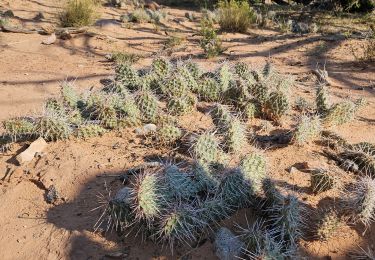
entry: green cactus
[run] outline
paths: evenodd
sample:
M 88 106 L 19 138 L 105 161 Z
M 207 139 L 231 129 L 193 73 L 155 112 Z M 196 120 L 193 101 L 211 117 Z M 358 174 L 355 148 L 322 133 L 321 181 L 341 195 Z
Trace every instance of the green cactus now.
M 301 145 L 308 143 L 313 140 L 319 136 L 322 130 L 321 121 L 320 117 L 316 115 L 311 117 L 310 117 L 306 115 L 302 115 L 298 124 L 294 132 L 294 136 L 293 139 L 296 144 Z
M 182 137 L 182 132 L 180 128 L 171 124 L 166 124 L 159 128 L 157 132 L 157 138 L 160 143 L 165 144 L 170 144 L 174 143 Z
M 225 147 L 226 147 L 228 151 L 238 153 L 236 152 L 240 152 L 242 148 L 246 145 L 247 141 L 246 133 L 246 129 L 242 122 L 236 118 L 233 118 L 227 128 L 226 128 L 224 136 L 225 140 Z
M 248 84 L 245 80 L 239 79 L 231 83 L 229 88 L 225 93 L 225 99 L 230 103 L 231 103 L 237 107 L 242 107 L 246 105 L 251 98 L 251 96 L 249 90 L 249 86 Z
M 283 115 L 285 115 L 288 110 L 289 110 L 289 101 L 287 96 L 283 93 L 279 91 L 271 92 L 265 104 L 264 111 L 267 116 L 271 119 L 279 122 Z
M 149 172 L 145 172 L 138 176 L 134 185 L 131 192 L 132 196 L 132 201 L 133 209 L 136 215 L 136 219 L 145 220 L 150 223 L 161 216 L 163 210 L 166 206 L 167 202 L 168 192 L 165 185 L 162 177 L 159 173 Z
M 34 131 L 35 126 L 33 121 L 25 118 L 14 118 L 16 119 L 11 119 L 3 121 L 3 126 L 6 134 L 8 135 L 15 141 L 19 138 L 23 138 L 32 135 Z
M 158 230 L 157 234 L 163 242 L 169 243 L 171 249 L 178 244 L 181 244 L 190 242 L 194 242 L 197 240 L 198 234 L 202 232 L 203 228 L 205 228 L 207 224 L 202 221 L 199 217 L 197 210 L 188 204 L 177 204 L 172 206 L 171 206 L 161 218 L 159 232 Z
M 179 98 L 172 98 L 168 101 L 167 106 L 167 108 L 171 114 L 176 115 L 184 115 L 194 110 L 195 107 L 197 102 L 197 99 L 194 94 L 190 93 L 186 94 L 186 95 Z
M 188 200 L 192 198 L 196 195 L 198 191 L 198 187 L 196 183 L 191 178 L 190 174 L 180 171 L 178 167 L 175 165 L 171 165 L 165 168 L 165 175 L 167 183 L 168 183 L 169 191 L 173 197 L 177 199 L 178 200 Z
M 213 197 L 207 198 L 201 203 L 200 210 L 201 208 L 200 216 L 202 220 L 210 224 L 214 224 L 219 226 L 219 222 L 224 219 L 228 218 L 232 210 L 225 202 L 221 197 L 222 196 L 215 196 Z
M 274 66 L 268 61 L 267 61 L 262 71 L 263 78 L 269 78 L 273 76 L 276 72 Z
M 354 185 L 354 187 L 349 190 L 344 190 L 344 205 L 347 210 L 352 213 L 354 218 L 355 222 L 359 222 L 368 228 L 372 223 L 375 219 L 375 180 L 369 176 L 365 176 L 360 178 Z
M 186 65 L 182 65 L 176 69 L 176 74 L 183 78 L 187 85 L 188 89 L 194 92 L 197 92 L 199 88 L 199 86 L 197 80 L 189 70 L 189 69 Z
M 79 98 L 79 96 L 75 91 L 70 83 L 65 83 L 62 85 L 61 92 L 64 103 L 68 106 L 72 108 L 76 108 L 78 104 Z
M 128 97 L 124 99 L 123 99 L 115 104 L 115 109 L 116 109 L 119 116 L 118 117 L 118 126 L 119 128 L 126 127 L 131 127 L 140 125 L 141 113 L 137 106 L 137 105 L 131 96 Z
M 261 154 L 254 152 L 247 155 L 241 160 L 239 168 L 241 171 L 243 175 L 244 180 L 248 182 L 251 186 L 254 192 L 259 193 L 262 189 L 264 180 L 267 178 L 266 160 Z
M 346 160 L 350 160 L 357 164 L 358 166 L 358 170 L 364 175 L 373 176 L 374 178 L 375 174 L 375 148 L 373 144 L 362 142 L 363 143 L 356 144 L 348 147 L 341 153 L 339 155 L 342 159 Z
M 197 93 L 200 99 L 204 101 L 212 102 L 219 101 L 221 97 L 221 91 L 220 87 L 218 83 L 215 79 L 207 77 L 205 77 L 199 81 L 199 88 Z
M 337 231 L 342 227 L 344 223 L 343 222 L 335 210 L 329 210 L 325 212 L 323 217 L 318 224 L 317 230 L 317 234 L 318 238 L 325 241 L 330 239 L 336 236 L 337 235 Z
M 329 109 L 324 117 L 323 122 L 326 126 L 336 126 L 344 124 L 353 120 L 357 111 L 357 107 L 356 104 L 350 101 L 343 101 L 345 102 L 338 103 L 334 105 Z
M 196 180 L 198 188 L 201 191 L 212 191 L 216 189 L 219 185 L 220 181 L 217 174 L 215 174 L 216 172 L 211 168 L 213 168 L 211 164 L 207 163 L 202 163 L 198 161 L 197 161 L 193 164 L 193 168 L 192 171 Z
M 108 205 L 104 212 L 107 214 L 107 219 L 108 224 L 107 229 L 113 228 L 117 231 L 125 232 L 125 228 L 132 226 L 134 222 L 134 217 L 133 212 L 131 206 L 131 189 L 128 187 L 124 187 L 118 191 L 114 198 L 111 199 L 108 203 Z
M 322 84 L 318 86 L 316 93 L 316 104 L 317 112 L 321 115 L 326 115 L 326 114 L 330 108 L 331 104 L 330 103 L 330 99 L 328 91 L 328 87 L 325 85 Z
M 297 198 L 291 195 L 286 196 L 288 197 L 282 197 L 276 196 L 277 199 L 269 209 L 266 209 L 270 215 L 270 222 L 272 223 L 269 228 L 271 233 L 278 240 L 283 242 L 283 248 L 288 252 L 296 252 L 298 246 L 298 242 L 302 236 L 302 229 L 304 225 L 303 220 L 303 210 L 301 204 Z
M 220 154 L 221 152 L 219 147 L 219 143 L 216 137 L 213 133 L 204 133 L 196 138 L 195 142 L 193 145 L 193 155 L 197 160 L 203 164 L 214 162 L 216 162 L 220 160 Z
M 104 128 L 99 125 L 91 124 L 85 124 L 87 125 L 82 125 L 77 129 L 75 134 L 77 138 L 86 139 L 92 138 L 93 137 L 102 136 L 106 131 Z
M 45 114 L 36 121 L 35 129 L 34 130 L 37 135 L 42 137 L 48 141 L 54 141 L 67 139 L 72 134 L 72 130 L 68 122 L 67 118 L 63 116 L 52 111 L 46 111 Z
M 84 120 L 84 119 L 80 110 L 76 109 L 69 111 L 68 115 L 67 113 L 68 121 L 69 123 L 74 126 L 78 126 L 81 125 Z
M 150 122 L 155 122 L 156 119 L 159 112 L 158 98 L 150 91 L 146 90 L 145 91 L 141 91 L 136 97 L 136 102 L 138 107 L 142 114 L 144 120 Z
M 192 61 L 187 61 L 185 64 L 186 67 L 189 71 L 196 81 L 200 78 L 203 73 L 201 68 L 200 68 L 198 64 Z
M 216 126 L 223 129 L 227 129 L 231 121 L 232 121 L 233 115 L 232 115 L 229 107 L 221 104 L 220 103 L 216 103 L 210 114 Z
M 249 205 L 251 197 L 254 194 L 249 184 L 245 181 L 242 173 L 238 170 L 233 170 L 225 176 L 221 183 L 219 187 L 218 193 L 228 207 L 235 209 L 244 207 Z
M 95 104 L 95 108 L 94 113 L 95 116 L 100 122 L 103 126 L 110 129 L 114 129 L 118 127 L 117 113 L 115 108 L 113 104 L 107 100 L 103 100 Z
M 247 120 L 251 120 L 259 116 L 261 112 L 261 108 L 260 108 L 259 104 L 256 103 L 252 101 L 249 101 L 245 106 L 243 109 L 244 115 Z
M 139 88 L 140 80 L 139 76 L 137 72 L 130 64 L 126 63 L 121 63 L 116 66 L 115 73 L 115 81 L 120 83 L 124 86 L 131 90 L 136 90 Z
M 164 83 L 163 83 L 160 89 L 163 94 L 170 97 L 178 97 L 176 98 L 182 97 L 187 93 L 189 89 L 187 83 L 183 77 L 177 75 L 173 75 Z
M 314 193 L 320 193 L 329 190 L 333 188 L 335 184 L 335 180 L 333 176 L 324 170 L 320 169 L 317 169 L 311 173 L 311 188 Z
M 170 63 L 167 59 L 160 57 L 155 59 L 154 59 L 152 63 L 152 71 L 157 74 L 159 78 L 163 79 L 168 76 L 171 71 L 172 67 Z
M 229 89 L 233 76 L 231 72 L 231 70 L 228 64 L 226 63 L 224 63 L 220 68 L 218 72 L 218 76 L 221 89 L 221 90 L 223 93 L 227 91 Z
M 264 106 L 269 99 L 270 94 L 269 93 L 269 89 L 267 85 L 263 82 L 259 82 L 251 86 L 250 91 L 249 89 L 250 94 L 254 96 L 256 101 L 263 106 Z
M 245 79 L 246 79 L 246 77 L 250 74 L 250 70 L 248 65 L 246 63 L 242 62 L 237 62 L 234 67 L 234 69 L 237 75 L 242 78 Z

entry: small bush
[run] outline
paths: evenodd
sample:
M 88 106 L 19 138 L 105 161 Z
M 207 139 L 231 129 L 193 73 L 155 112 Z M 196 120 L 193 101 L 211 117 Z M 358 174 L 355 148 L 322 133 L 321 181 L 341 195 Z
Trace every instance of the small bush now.
M 362 56 L 357 56 L 353 50 L 353 53 L 356 59 L 362 61 L 366 62 L 371 61 L 375 61 L 375 28 L 371 28 L 366 38 L 364 43 L 360 46 L 363 51 L 361 55 Z
M 249 5 L 247 1 L 229 0 L 223 0 L 219 2 L 219 24 L 222 30 L 226 31 L 239 32 L 243 33 L 247 31 L 251 24 L 255 22 L 256 16 L 253 10 Z
M 203 19 L 201 22 L 201 29 L 200 33 L 203 38 L 201 39 L 200 44 L 201 47 L 204 51 L 207 58 L 215 57 L 216 56 L 220 54 L 223 50 L 221 44 L 221 42 L 217 35 L 215 28 L 214 30 L 213 22 L 207 19 Z
M 60 20 L 63 27 L 75 27 L 86 26 L 91 25 L 94 21 L 96 16 L 95 3 L 93 0 L 70 0 L 65 8 L 64 12 L 60 16 Z

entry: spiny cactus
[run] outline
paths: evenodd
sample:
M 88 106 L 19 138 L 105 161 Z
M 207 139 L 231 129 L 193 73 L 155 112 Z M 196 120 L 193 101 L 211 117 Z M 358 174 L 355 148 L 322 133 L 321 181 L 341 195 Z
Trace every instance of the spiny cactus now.
M 181 97 L 185 95 L 188 91 L 189 89 L 187 83 L 183 77 L 174 74 L 168 79 L 166 81 L 161 87 L 161 90 L 164 95 L 171 97 Z
M 130 64 L 126 63 L 120 63 L 122 64 L 118 64 L 115 70 L 115 81 L 118 82 L 122 82 L 120 83 L 131 90 L 137 90 L 139 86 L 140 80 L 139 76 L 137 72 Z
M 34 123 L 32 120 L 25 118 L 14 118 L 16 119 L 11 119 L 3 121 L 3 126 L 5 130 L 5 133 L 8 135 L 16 142 L 17 138 L 22 138 L 33 134 L 34 130 Z
M 190 174 L 180 171 L 178 167 L 175 165 L 169 165 L 165 170 L 166 181 L 167 181 L 169 189 L 171 195 L 179 200 L 187 200 L 194 197 L 198 191 L 198 187 L 194 181 L 192 180 L 192 176 L 190 176 Z
M 357 107 L 354 102 L 348 101 L 343 101 L 345 102 L 338 103 L 332 106 L 327 112 L 325 116 L 323 121 L 326 126 L 336 126 L 344 124 L 354 119 L 355 114 L 357 111 Z
M 314 193 L 320 193 L 329 190 L 333 188 L 335 184 L 335 180 L 333 176 L 326 171 L 322 169 L 317 169 L 311 173 L 311 178 L 310 180 L 311 184 L 311 188 Z
M 264 67 L 263 68 L 262 72 L 263 78 L 269 78 L 273 76 L 276 72 L 274 66 L 271 62 L 267 61 Z
M 215 170 L 213 168 L 209 163 L 202 163 L 197 161 L 193 164 L 192 171 L 192 172 L 197 183 L 198 189 L 201 191 L 206 191 L 210 192 L 216 190 L 220 182 L 219 176 L 217 175 Z
M 222 92 L 226 92 L 229 88 L 230 87 L 230 83 L 232 80 L 233 76 L 231 72 L 230 66 L 226 63 L 224 63 L 220 68 L 218 72 L 218 76 L 221 89 Z
M 66 105 L 72 108 L 76 108 L 78 104 L 79 98 L 79 96 L 75 91 L 70 83 L 64 83 L 62 86 L 61 91 L 62 97 Z
M 152 71 L 158 75 L 158 77 L 162 79 L 166 77 L 170 72 L 172 67 L 170 63 L 167 59 L 160 57 L 155 59 L 154 59 L 152 63 Z
M 323 217 L 318 224 L 317 230 L 316 233 L 319 239 L 324 240 L 328 240 L 336 236 L 338 230 L 343 226 L 343 222 L 342 220 L 334 209 L 330 209 L 332 210 L 328 210 L 324 213 Z
M 137 218 L 141 220 L 145 220 L 149 222 L 154 220 L 160 217 L 167 204 L 167 200 L 168 192 L 166 186 L 162 177 L 159 172 L 155 172 L 146 171 L 137 177 L 131 192 L 133 210 Z
M 325 115 L 328 111 L 329 110 L 331 105 L 330 103 L 330 99 L 328 91 L 328 87 L 324 84 L 320 84 L 317 89 L 316 94 L 316 104 L 317 112 L 321 115 Z
M 199 81 L 199 88 L 197 92 L 199 98 L 203 100 L 204 101 L 213 102 L 218 101 L 221 97 L 221 92 L 220 87 L 218 83 L 215 79 L 207 77 L 205 77 Z
M 140 125 L 141 113 L 133 99 L 129 96 L 129 98 L 123 99 L 118 103 L 114 106 L 117 111 L 118 115 L 118 127 L 131 127 Z
M 302 217 L 303 212 L 300 203 L 297 198 L 291 195 L 286 196 L 288 197 L 284 197 L 278 202 L 273 204 L 272 207 L 267 210 L 270 214 L 271 227 L 271 234 L 278 240 L 283 241 L 283 247 L 285 251 L 290 252 L 295 252 L 297 248 L 298 242 L 302 236 L 302 228 L 304 225 Z
M 363 142 L 358 144 L 357 144 L 347 147 L 344 152 L 342 152 L 339 156 L 344 159 L 348 159 L 352 161 L 358 165 L 358 167 L 359 171 L 365 175 L 374 176 L 375 176 L 375 148 L 373 144 Z
M 201 204 L 200 207 L 201 211 L 200 212 L 200 216 L 202 220 L 210 224 L 218 225 L 218 224 L 221 220 L 225 219 L 229 216 L 232 211 L 232 210 L 225 202 L 222 197 L 218 196 L 213 196 L 215 197 L 209 197 L 204 200 Z
M 186 67 L 194 78 L 196 80 L 198 80 L 201 76 L 203 73 L 202 69 L 200 68 L 198 64 L 192 61 L 187 61 L 185 64 Z
M 170 144 L 174 143 L 179 139 L 182 137 L 182 132 L 180 128 L 171 124 L 166 124 L 159 128 L 157 132 L 157 138 L 160 143 L 165 144 Z
M 224 94 L 225 94 L 225 101 L 234 105 L 239 108 L 243 107 L 244 106 L 248 103 L 251 98 L 250 92 L 249 91 L 249 87 L 248 83 L 244 80 L 240 79 L 235 80 L 237 81 L 232 81 L 229 88 L 228 89 Z
M 154 122 L 157 117 L 157 116 L 159 109 L 158 104 L 158 100 L 155 95 L 151 92 L 147 90 L 143 91 L 141 91 L 136 97 L 137 106 L 142 113 L 143 118 L 147 121 Z
M 226 129 L 224 136 L 225 140 L 225 147 L 226 147 L 228 151 L 235 152 L 235 153 L 240 152 L 242 148 L 246 145 L 247 142 L 246 129 L 245 127 L 239 119 L 235 118 L 233 118 L 230 122 Z
M 46 111 L 45 114 L 36 121 L 35 130 L 36 135 L 40 136 L 49 141 L 53 141 L 66 139 L 72 134 L 72 130 L 68 122 L 67 118 L 63 116 L 52 111 Z
M 184 243 L 195 242 L 197 238 L 199 233 L 201 233 L 206 224 L 199 216 L 197 210 L 188 204 L 177 204 L 172 206 L 161 216 L 160 226 L 157 234 L 163 242 L 168 242 L 172 250 L 174 246 L 178 243 L 182 244 Z
M 313 140 L 319 136 L 322 129 L 320 117 L 315 115 L 315 116 L 310 117 L 306 115 L 302 115 L 299 123 L 296 127 L 293 138 L 295 143 L 299 145 L 302 145 L 308 143 Z
M 116 110 L 112 104 L 107 101 L 106 101 L 101 102 L 96 104 L 94 115 L 95 113 L 96 117 L 104 127 L 111 129 L 114 129 L 118 127 L 118 123 Z
M 234 69 L 237 75 L 242 78 L 245 79 L 246 79 L 247 75 L 251 74 L 250 73 L 250 69 L 248 65 L 246 63 L 242 62 L 237 62 L 234 67 Z
M 229 107 L 221 104 L 220 103 L 216 103 L 214 107 L 210 113 L 213 120 L 216 126 L 222 129 L 226 129 L 232 120 L 233 115 L 232 115 Z
M 103 135 L 106 131 L 104 128 L 98 125 L 92 124 L 88 124 L 86 125 L 82 125 L 78 128 L 76 132 L 76 136 L 79 138 L 86 139 L 93 137 L 99 136 Z
M 62 115 L 64 115 L 66 114 L 66 110 L 62 102 L 61 102 L 55 98 L 49 98 L 44 105 L 44 109 L 47 111 L 54 111 L 54 113 Z
M 250 204 L 250 199 L 253 194 L 253 190 L 252 190 L 250 185 L 244 179 L 243 175 L 240 171 L 236 169 L 227 174 L 221 183 L 219 189 L 218 194 L 228 206 L 235 209 L 239 207 L 243 207 Z
M 186 83 L 187 86 L 191 91 L 196 92 L 198 91 L 199 87 L 197 80 L 193 75 L 193 72 L 190 71 L 188 67 L 185 64 L 180 66 L 176 69 L 176 74 L 183 78 Z
M 363 223 L 367 227 L 369 227 L 371 223 L 375 220 L 375 180 L 368 176 L 362 177 L 355 183 L 353 188 L 344 192 L 344 197 L 345 195 L 344 204 L 347 210 L 354 215 L 353 217 L 355 222 L 359 222 Z
M 190 93 L 178 98 L 172 98 L 168 101 L 167 106 L 167 108 L 171 114 L 176 115 L 182 115 L 186 114 L 190 112 L 195 108 L 197 101 L 197 99 L 194 94 Z
M 220 150 L 219 143 L 217 139 L 213 133 L 204 133 L 196 138 L 195 142 L 193 145 L 193 156 L 200 162 L 204 164 L 208 163 L 213 162 L 219 161 L 220 157 Z
M 267 176 L 266 167 L 266 160 L 261 154 L 254 152 L 246 156 L 241 160 L 239 168 L 241 171 L 243 175 L 245 181 L 249 182 L 254 192 L 260 192 L 263 186 L 263 182 Z
M 244 106 L 243 110 L 245 118 L 249 120 L 254 119 L 254 118 L 259 116 L 261 111 L 260 105 L 252 101 L 250 101 Z
M 84 119 L 80 110 L 78 109 L 72 109 L 74 110 L 70 110 L 68 114 L 67 113 L 68 121 L 73 127 L 75 126 L 78 126 L 82 124 L 84 120 Z
M 263 82 L 259 82 L 251 86 L 250 90 L 249 88 L 250 94 L 254 96 L 256 101 L 263 106 L 269 99 L 269 90 L 268 86 L 264 83 Z
M 275 92 L 270 93 L 269 97 L 266 102 L 264 111 L 268 117 L 274 120 L 279 121 L 283 115 L 285 115 L 289 108 L 289 101 L 287 96 L 283 93 L 279 91 Z

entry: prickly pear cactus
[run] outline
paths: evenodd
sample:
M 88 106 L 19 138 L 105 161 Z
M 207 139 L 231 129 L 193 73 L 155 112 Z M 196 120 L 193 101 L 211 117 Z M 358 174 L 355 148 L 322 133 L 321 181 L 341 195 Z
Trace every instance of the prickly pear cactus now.
M 289 101 L 287 97 L 284 93 L 277 91 L 271 93 L 265 104 L 265 108 L 264 111 L 269 118 L 273 120 L 278 121 L 282 118 L 282 116 L 286 114 L 286 113 L 289 109 Z
M 172 114 L 175 115 L 183 115 L 193 111 L 196 105 L 197 101 L 196 97 L 191 93 L 182 97 L 176 98 L 172 98 L 168 101 L 167 106 L 168 111 Z
M 313 140 L 319 136 L 321 132 L 322 128 L 321 124 L 321 120 L 319 116 L 314 116 L 310 117 L 302 114 L 299 124 L 298 124 L 294 133 L 294 137 L 293 138 L 296 144 L 301 145 L 305 144 Z
M 193 182 L 192 177 L 190 174 L 180 171 L 178 167 L 175 165 L 171 165 L 166 168 L 165 171 L 166 180 L 168 184 L 169 190 L 172 196 L 176 198 L 178 200 L 187 200 L 192 198 L 196 195 L 198 191 L 198 187 L 194 181 Z
M 189 70 L 187 66 L 186 65 L 182 65 L 176 69 L 176 74 L 183 78 L 187 85 L 188 89 L 194 92 L 196 92 L 199 88 L 199 86 L 196 79 L 195 78 Z
M 313 192 L 317 194 L 331 189 L 334 187 L 335 181 L 335 180 L 332 175 L 327 172 L 326 171 L 321 169 L 317 169 L 311 173 L 311 188 Z
M 225 134 L 225 147 L 226 147 L 228 151 L 237 153 L 241 151 L 246 144 L 247 143 L 246 130 L 244 125 L 237 118 L 233 118 L 226 129 Z
M 67 120 L 68 119 L 60 115 L 51 112 L 47 112 L 45 115 L 38 119 L 36 123 L 35 130 L 36 135 L 40 136 L 49 141 L 54 141 L 68 139 L 72 132 L 72 130 Z
M 250 74 L 250 70 L 248 65 L 246 63 L 242 62 L 237 62 L 235 65 L 234 69 L 237 75 L 242 78 L 245 79 L 246 79 L 246 77 Z
M 68 106 L 72 108 L 76 108 L 79 100 L 79 95 L 76 93 L 71 84 L 67 83 L 64 83 L 62 86 L 61 92 L 64 103 Z
M 316 92 L 316 104 L 317 112 L 321 115 L 325 115 L 328 111 L 329 110 L 331 105 L 330 103 L 330 99 L 328 91 L 328 87 L 325 85 L 319 85 Z
M 251 96 L 250 97 L 249 87 L 248 83 L 245 80 L 239 79 L 235 81 L 232 81 L 228 90 L 224 93 L 225 95 L 225 100 L 230 103 L 236 106 L 237 107 L 242 107 L 250 100 Z
M 189 89 L 187 83 L 183 77 L 176 75 L 174 75 L 166 81 L 161 87 L 161 90 L 164 95 L 171 97 L 176 97 L 178 98 L 183 96 L 187 93 Z
M 251 185 L 255 193 L 256 192 L 260 192 L 263 186 L 263 182 L 267 177 L 266 165 L 266 161 L 264 157 L 260 154 L 255 152 L 252 153 L 244 157 L 241 161 L 239 169 L 240 169 L 244 177 L 244 180 L 248 181 Z
M 249 205 L 251 196 L 253 193 L 249 184 L 244 179 L 242 173 L 238 170 L 233 170 L 232 172 L 228 173 L 222 181 L 219 187 L 219 195 L 227 205 L 231 208 L 235 209 Z
M 254 102 L 250 101 L 245 106 L 243 110 L 245 118 L 249 120 L 251 120 L 260 115 L 261 110 L 260 105 Z
M 155 95 L 154 96 L 152 92 L 146 90 L 139 93 L 136 97 L 136 102 L 139 109 L 140 110 L 145 121 L 154 122 L 156 120 L 159 109 L 158 104 L 158 100 Z
M 53 113 L 64 115 L 66 112 L 64 105 L 58 100 L 54 98 L 51 98 L 47 100 L 44 106 L 44 109 L 47 111 L 55 112 Z
M 198 64 L 192 61 L 187 61 L 185 64 L 186 67 L 189 71 L 195 80 L 198 80 L 201 76 L 203 73 L 202 69 L 200 68 Z
M 254 96 L 257 102 L 263 106 L 269 98 L 269 89 L 267 85 L 263 82 L 259 82 L 251 86 L 250 90 L 250 94 Z
M 118 127 L 117 115 L 116 110 L 113 105 L 108 102 L 104 101 L 96 104 L 94 115 L 95 113 L 96 117 L 104 127 L 111 129 L 114 129 Z
M 357 111 L 357 107 L 354 102 L 348 101 L 343 101 L 345 102 L 338 103 L 334 105 L 327 111 L 326 115 L 323 120 L 323 123 L 327 126 L 336 126 L 344 124 L 353 120 Z
M 161 57 L 154 59 L 152 63 L 152 71 L 157 74 L 159 78 L 163 79 L 168 76 L 171 71 L 171 66 L 170 62 L 166 59 Z
M 137 90 L 139 86 L 140 80 L 139 76 L 137 72 L 130 64 L 126 63 L 121 63 L 117 65 L 115 72 L 115 81 L 120 83 L 131 90 Z
M 230 67 L 227 63 L 224 63 L 220 68 L 218 72 L 218 76 L 221 90 L 223 92 L 225 92 L 229 89 L 230 85 L 231 80 L 232 82 L 233 77 Z
M 115 109 L 116 109 L 119 115 L 118 118 L 118 125 L 120 128 L 137 126 L 140 124 L 141 118 L 141 113 L 132 97 L 129 96 L 129 98 L 123 99 L 118 103 L 115 105 Z
M 215 173 L 216 172 L 213 168 L 209 163 L 203 163 L 196 161 L 193 165 L 192 171 L 195 179 L 196 179 L 196 185 L 198 186 L 198 190 L 201 191 L 211 191 L 216 190 L 220 183 L 219 175 L 218 177 Z
M 222 129 L 227 129 L 229 125 L 232 120 L 233 116 L 228 106 L 223 105 L 219 103 L 217 103 L 211 112 L 211 116 L 216 126 Z
M 76 133 L 76 137 L 79 138 L 84 139 L 88 139 L 93 137 L 102 136 L 106 131 L 104 128 L 99 125 L 92 124 L 88 124 L 86 125 L 82 125 L 77 129 Z
M 241 258 L 241 252 L 243 245 L 243 244 L 240 239 L 229 230 L 229 229 L 222 227 L 216 232 L 215 237 L 214 248 L 215 246 L 215 253 L 217 257 L 221 260 L 227 260 Z
M 331 238 L 335 237 L 340 228 L 344 225 L 344 223 L 338 215 L 336 211 L 334 210 L 330 210 L 326 212 L 318 225 L 317 231 L 317 235 L 321 240 L 326 241 L 330 239 Z
M 18 138 L 22 138 L 33 134 L 34 130 L 34 125 L 33 121 L 25 118 L 14 118 L 16 119 L 11 119 L 3 121 L 3 126 L 7 135 L 11 136 L 14 141 Z
M 167 124 L 158 129 L 157 136 L 158 141 L 163 144 L 169 144 L 174 143 L 182 137 L 182 132 L 180 128 L 171 124 Z
M 148 172 L 144 172 L 141 176 L 137 177 L 137 179 L 131 192 L 132 196 L 132 202 L 134 210 L 136 214 L 136 218 L 150 222 L 159 217 L 160 217 L 162 211 L 166 205 L 168 193 L 165 186 L 164 181 L 161 175 L 157 173 Z
M 220 87 L 218 83 L 215 79 L 207 77 L 202 79 L 201 79 L 199 83 L 199 88 L 197 93 L 200 99 L 204 101 L 212 102 L 219 101 L 221 97 L 221 91 Z
M 214 134 L 210 133 L 204 133 L 196 138 L 195 142 L 193 145 L 193 154 L 196 159 L 203 164 L 209 163 L 212 162 L 219 161 L 220 157 L 220 152 L 219 143 L 217 139 Z

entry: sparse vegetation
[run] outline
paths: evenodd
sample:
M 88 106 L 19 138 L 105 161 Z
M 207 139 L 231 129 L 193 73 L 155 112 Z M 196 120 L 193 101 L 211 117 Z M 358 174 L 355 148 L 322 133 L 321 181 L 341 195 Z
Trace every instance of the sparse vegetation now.
M 255 22 L 256 17 L 252 9 L 247 1 L 237 0 L 220 0 L 218 6 L 218 10 L 219 24 L 221 29 L 225 31 L 239 32 L 244 33 L 247 31 L 251 24 Z
M 94 21 L 97 16 L 96 9 L 96 3 L 92 0 L 69 0 L 64 10 L 60 15 L 60 20 L 63 27 L 78 27 L 91 25 Z
M 207 58 L 211 58 L 216 56 L 223 52 L 221 41 L 217 35 L 216 31 L 212 22 L 213 21 L 211 21 L 207 19 L 203 19 L 201 22 L 201 28 L 200 33 L 202 37 L 201 42 L 200 40 L 200 45 L 204 52 Z

